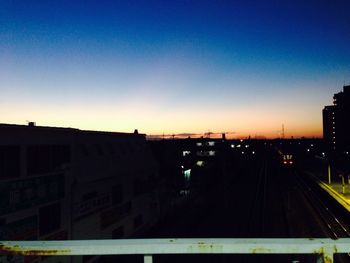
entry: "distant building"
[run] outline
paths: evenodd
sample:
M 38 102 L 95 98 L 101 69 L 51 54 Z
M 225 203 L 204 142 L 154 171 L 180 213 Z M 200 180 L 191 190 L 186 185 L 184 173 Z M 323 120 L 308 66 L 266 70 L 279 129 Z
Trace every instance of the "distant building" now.
M 323 110 L 323 123 L 324 139 L 327 146 L 328 144 L 329 149 L 338 152 L 348 152 L 350 149 L 350 91 L 350 85 L 343 87 L 343 91 L 338 93 L 334 94 L 333 99 L 333 106 L 326 106 Z
M 0 240 L 17 240 L 106 239 L 132 237 L 154 225 L 159 215 L 158 180 L 158 168 L 143 134 L 88 131 L 68 128 L 39 127 L 34 125 L 16 125 L 0 124 Z M 89 262 L 91 258 L 73 257 L 74 262 Z M 67 262 L 67 258 L 51 259 L 50 262 Z M 41 262 L 46 258 L 36 258 L 34 262 Z M 0 257 L 0 262 L 7 262 L 5 258 Z M 23 262 L 19 259 L 12 262 Z
M 323 110 L 323 136 L 326 147 L 331 150 L 335 150 L 335 107 L 336 106 L 333 105 L 329 106 L 325 106 Z

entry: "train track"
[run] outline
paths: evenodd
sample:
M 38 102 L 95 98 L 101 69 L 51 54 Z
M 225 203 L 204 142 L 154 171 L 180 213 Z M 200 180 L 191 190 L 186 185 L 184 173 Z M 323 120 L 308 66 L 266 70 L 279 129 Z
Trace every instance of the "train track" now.
M 294 171 L 295 178 L 304 196 L 309 202 L 312 207 L 325 227 L 325 231 L 329 237 L 334 239 L 350 237 L 350 228 L 343 220 L 334 210 L 331 205 L 327 204 L 317 193 L 315 188 L 320 186 L 313 185 L 315 182 L 306 182 L 298 173 Z M 344 255 L 336 255 L 338 262 L 350 262 L 350 254 L 346 254 Z
M 303 191 L 304 196 L 308 199 L 315 210 L 326 227 L 330 237 L 335 239 L 345 237 L 350 237 L 350 231 L 349 227 L 345 224 L 341 218 L 333 212 L 332 208 L 324 202 L 310 185 L 302 179 L 298 173 L 294 172 L 295 177 L 296 175 L 297 182 Z
M 250 232 L 251 236 L 255 236 L 260 237 L 264 236 L 265 230 L 265 217 L 266 213 L 267 191 L 268 178 L 267 173 L 267 161 L 268 160 L 264 159 L 257 178 L 257 182 L 254 193 L 254 197 L 250 214 L 250 218 L 249 222 Z

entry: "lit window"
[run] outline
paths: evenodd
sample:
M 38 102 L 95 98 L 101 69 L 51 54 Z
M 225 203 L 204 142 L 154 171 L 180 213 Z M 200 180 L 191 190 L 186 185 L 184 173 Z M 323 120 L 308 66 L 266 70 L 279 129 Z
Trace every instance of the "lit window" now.
M 189 156 L 191 152 L 189 151 L 183 151 L 183 157 L 187 156 L 188 154 Z
M 209 143 L 208 141 L 208 146 L 214 146 L 215 144 L 215 142 L 214 141 L 210 141 Z
M 198 161 L 197 160 L 196 165 L 200 167 L 203 166 L 204 166 L 204 161 Z
M 191 169 L 187 169 L 189 170 L 185 170 L 183 174 L 186 181 L 189 181 L 191 176 Z

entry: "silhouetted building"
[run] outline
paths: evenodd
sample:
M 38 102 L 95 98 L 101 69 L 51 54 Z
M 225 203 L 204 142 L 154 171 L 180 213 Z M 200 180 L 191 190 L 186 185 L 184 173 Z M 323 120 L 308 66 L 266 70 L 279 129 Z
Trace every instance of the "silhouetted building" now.
M 350 114 L 350 85 L 343 87 L 343 91 L 338 93 L 334 94 L 333 99 L 333 106 L 326 106 L 323 111 L 323 119 L 324 139 L 330 150 L 334 150 L 338 152 L 348 152 L 350 149 L 350 120 L 349 122 Z
M 323 110 L 323 136 L 326 147 L 330 150 L 335 150 L 335 106 L 333 105 L 331 106 L 325 106 Z
M 0 240 L 25 240 L 92 239 L 105 239 L 129 237 L 134 236 L 149 228 L 155 224 L 159 216 L 158 179 L 158 167 L 149 149 L 143 134 L 135 133 L 125 133 L 85 131 L 79 129 L 0 124 Z M 73 257 L 74 262 L 82 262 L 82 257 Z M 59 258 L 59 262 L 67 262 L 68 258 Z M 40 261 L 39 257 L 36 262 Z

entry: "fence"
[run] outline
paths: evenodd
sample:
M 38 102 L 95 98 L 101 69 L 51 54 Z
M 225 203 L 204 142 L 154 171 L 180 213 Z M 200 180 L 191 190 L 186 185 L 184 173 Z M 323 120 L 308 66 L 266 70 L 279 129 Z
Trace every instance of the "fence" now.
M 317 262 L 332 263 L 335 253 L 350 253 L 350 238 L 339 239 L 335 240 L 331 239 L 292 239 L 288 238 L 282 239 L 232 239 L 135 239 L 113 240 L 85 240 L 63 241 L 0 241 L 0 254 L 12 254 L 28 256 L 39 255 L 50 256 L 97 255 L 143 255 L 145 263 L 153 263 L 153 255 L 166 254 L 317 254 Z

